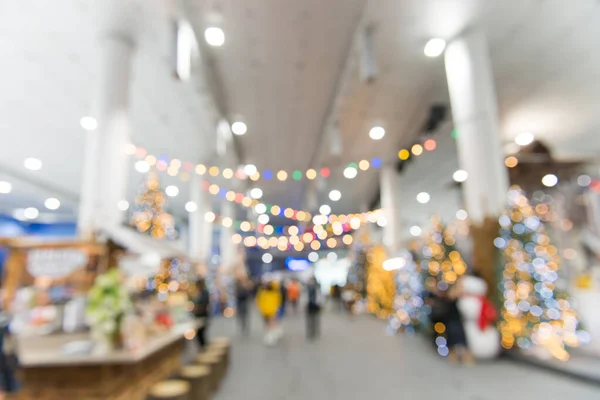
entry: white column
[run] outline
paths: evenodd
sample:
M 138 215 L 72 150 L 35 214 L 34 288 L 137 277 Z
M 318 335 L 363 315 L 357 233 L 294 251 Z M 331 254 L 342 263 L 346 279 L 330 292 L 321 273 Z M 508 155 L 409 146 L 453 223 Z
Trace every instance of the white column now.
M 476 223 L 481 223 L 485 217 L 498 215 L 504 207 L 508 184 L 508 177 L 504 162 L 499 130 L 496 96 L 487 42 L 483 34 L 476 30 L 470 30 L 451 42 L 446 49 L 445 56 L 446 71 L 455 128 L 458 136 L 457 141 L 460 167 L 468 172 L 468 178 L 464 184 L 465 201 L 470 218 Z
M 220 244 L 221 266 L 223 267 L 223 271 L 228 272 L 230 271 L 234 264 L 237 256 L 237 245 L 232 242 L 232 235 L 235 234 L 233 225 L 229 227 L 221 226 Z M 221 218 L 229 218 L 233 221 L 235 221 L 235 203 L 225 200 L 223 200 L 221 204 Z
M 212 211 L 211 199 L 209 194 L 201 188 L 201 180 L 198 175 L 194 174 L 190 180 L 190 201 L 193 201 L 197 206 L 197 210 L 189 213 L 189 254 L 192 261 L 198 263 L 207 265 L 211 254 L 213 234 L 213 222 L 207 222 L 205 217 L 206 213 Z
M 82 177 L 78 229 L 81 238 L 90 239 L 95 228 L 101 225 L 113 225 L 122 223 L 123 213 L 117 206 L 118 202 L 125 199 L 128 167 L 128 161 L 124 149 L 129 140 L 129 92 L 132 63 L 137 37 L 136 25 L 132 22 L 139 13 L 138 2 L 130 0 L 118 1 L 111 0 L 104 3 L 100 11 L 98 41 L 96 45 L 99 51 L 99 71 L 94 99 L 93 115 L 98 121 L 97 131 L 87 133 L 84 167 Z
M 381 206 L 388 223 L 383 228 L 383 243 L 386 247 L 390 256 L 394 256 L 399 249 L 399 219 L 398 198 L 399 192 L 397 182 L 397 171 L 394 165 L 386 165 L 381 169 L 380 176 L 380 182 Z

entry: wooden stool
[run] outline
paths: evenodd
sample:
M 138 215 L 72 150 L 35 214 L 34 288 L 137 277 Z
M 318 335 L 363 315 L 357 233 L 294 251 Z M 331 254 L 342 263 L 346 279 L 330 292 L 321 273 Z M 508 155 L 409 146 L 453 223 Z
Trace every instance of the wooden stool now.
M 213 339 L 212 339 L 210 343 L 209 344 L 208 349 L 221 348 L 225 349 L 226 351 L 225 355 L 226 359 L 226 364 L 229 366 L 231 354 L 230 356 L 231 348 L 231 340 L 225 337 L 218 337 Z
M 189 400 L 190 387 L 190 383 L 186 381 L 182 380 L 167 380 L 154 384 L 150 389 L 148 398 L 151 400 Z
M 211 392 L 216 391 L 219 386 L 222 373 L 220 370 L 221 360 L 223 358 L 215 354 L 202 353 L 197 356 L 196 360 L 196 364 L 210 368 L 210 377 L 209 379 Z
M 191 388 L 189 396 L 189 400 L 209 400 L 211 391 L 210 382 L 211 369 L 207 366 L 201 365 L 189 365 L 181 368 L 180 372 L 181 378 L 189 382 Z
M 228 369 L 227 349 L 222 347 L 210 347 L 205 350 L 204 354 L 213 356 L 218 357 L 220 361 L 218 367 L 219 375 L 221 381 L 227 373 Z

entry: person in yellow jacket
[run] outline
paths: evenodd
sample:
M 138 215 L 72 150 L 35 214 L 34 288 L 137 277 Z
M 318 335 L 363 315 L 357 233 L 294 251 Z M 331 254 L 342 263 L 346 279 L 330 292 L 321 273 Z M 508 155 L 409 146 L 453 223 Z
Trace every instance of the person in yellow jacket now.
M 262 285 L 257 294 L 256 300 L 257 302 L 257 306 L 264 319 L 266 328 L 265 341 L 268 345 L 272 345 L 279 339 L 276 327 L 276 317 L 282 301 L 281 291 L 277 285 L 274 282 L 270 281 Z

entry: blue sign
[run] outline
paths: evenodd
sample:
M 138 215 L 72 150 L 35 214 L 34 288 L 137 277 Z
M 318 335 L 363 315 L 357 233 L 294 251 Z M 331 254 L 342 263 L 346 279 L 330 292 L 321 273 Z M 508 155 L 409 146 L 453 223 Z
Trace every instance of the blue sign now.
M 301 258 L 287 257 L 285 260 L 286 268 L 290 270 L 291 271 L 298 272 L 303 271 L 309 268 L 311 263 L 307 259 Z

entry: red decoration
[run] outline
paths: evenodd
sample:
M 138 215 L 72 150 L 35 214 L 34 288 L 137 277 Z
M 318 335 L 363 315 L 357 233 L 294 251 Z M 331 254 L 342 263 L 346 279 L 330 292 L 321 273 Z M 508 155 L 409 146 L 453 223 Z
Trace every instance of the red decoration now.
M 437 144 L 435 140 L 433 139 L 428 139 L 424 142 L 423 147 L 428 151 L 432 151 L 436 149 Z
M 321 171 L 320 170 L 322 176 L 326 178 L 330 176 L 330 172 L 329 168 L 322 168 Z

